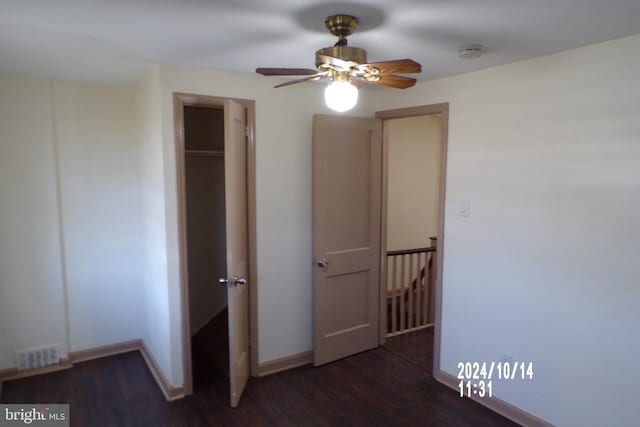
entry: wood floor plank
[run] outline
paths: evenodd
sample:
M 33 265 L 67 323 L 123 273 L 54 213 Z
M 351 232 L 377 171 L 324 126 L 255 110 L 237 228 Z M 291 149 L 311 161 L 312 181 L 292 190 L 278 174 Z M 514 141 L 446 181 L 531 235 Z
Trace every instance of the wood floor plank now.
M 317 368 L 306 366 L 264 377 L 251 378 L 238 408 L 229 408 L 228 381 L 220 369 L 212 367 L 206 376 L 209 380 L 198 383 L 194 394 L 176 402 L 166 402 L 140 354 L 132 352 L 76 364 L 72 369 L 5 383 L 1 402 L 6 403 L 69 403 L 71 408 L 71 426 L 252 426 L 311 426 L 315 427 L 352 426 L 466 426 L 480 427 L 513 426 L 512 422 L 468 399 L 460 399 L 455 392 L 436 382 L 427 366 L 430 362 L 430 331 L 424 330 L 409 335 L 390 338 L 384 347 L 363 353 Z M 208 366 L 204 361 L 198 367 Z

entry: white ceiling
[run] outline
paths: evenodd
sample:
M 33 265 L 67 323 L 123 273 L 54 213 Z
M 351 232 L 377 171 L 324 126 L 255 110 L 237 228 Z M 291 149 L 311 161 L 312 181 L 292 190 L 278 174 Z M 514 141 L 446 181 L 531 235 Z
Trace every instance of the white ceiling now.
M 139 78 L 154 62 L 252 73 L 257 66 L 314 68 L 314 51 L 334 44 L 335 38 L 324 29 L 323 18 L 336 13 L 355 14 L 361 21 L 361 28 L 349 38 L 350 45 L 367 49 L 370 61 L 411 57 L 421 63 L 424 71 L 418 78 L 424 80 L 456 74 L 640 33 L 640 0 L 378 0 L 343 2 L 300 0 L 0 0 L 0 71 L 34 74 L 59 78 L 111 82 L 126 82 Z M 467 60 L 457 58 L 457 49 L 468 44 L 486 45 L 487 53 L 482 58 Z

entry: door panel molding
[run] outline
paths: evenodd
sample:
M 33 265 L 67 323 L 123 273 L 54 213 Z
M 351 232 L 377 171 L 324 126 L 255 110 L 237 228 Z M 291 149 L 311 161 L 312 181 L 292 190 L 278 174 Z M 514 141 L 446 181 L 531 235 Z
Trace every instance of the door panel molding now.
M 182 347 L 184 390 L 185 395 L 193 394 L 193 385 L 191 355 L 189 309 L 189 297 L 187 269 L 186 220 L 185 156 L 184 123 L 184 107 L 189 106 L 209 108 L 224 108 L 225 100 L 229 99 L 238 103 L 246 109 L 247 131 L 247 197 L 249 268 L 248 281 L 251 285 L 249 292 L 250 322 L 250 372 L 252 376 L 258 376 L 258 303 L 256 208 L 256 147 L 255 124 L 255 101 L 244 99 L 220 97 L 187 93 L 173 92 L 174 131 L 177 187 L 178 234 L 180 273 L 180 292 Z

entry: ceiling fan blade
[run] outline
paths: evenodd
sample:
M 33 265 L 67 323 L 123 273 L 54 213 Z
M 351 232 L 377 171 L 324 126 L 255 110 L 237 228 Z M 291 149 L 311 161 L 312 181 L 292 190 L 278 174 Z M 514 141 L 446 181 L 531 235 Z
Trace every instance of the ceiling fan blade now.
M 319 71 L 310 69 L 292 68 L 257 68 L 256 73 L 266 76 L 282 76 L 305 75 L 314 75 Z
M 274 86 L 274 88 L 278 88 L 292 85 L 309 81 L 314 81 L 319 80 L 328 76 L 328 73 L 324 72 L 320 73 L 317 73 L 311 76 L 305 78 L 294 80 L 288 81 Z
M 339 58 L 321 54 L 317 54 L 317 58 L 321 60 L 325 63 L 329 64 L 337 71 L 350 71 L 351 67 L 358 64 L 343 60 Z
M 373 63 L 365 64 L 374 67 L 380 70 L 380 74 L 396 74 L 421 73 L 421 65 L 418 63 L 410 59 L 399 59 L 401 60 L 396 60 L 382 61 Z
M 379 75 L 380 79 L 377 81 L 367 81 L 363 79 L 364 82 L 379 85 L 401 89 L 405 89 L 414 86 L 417 81 L 416 79 L 401 76 L 391 75 Z

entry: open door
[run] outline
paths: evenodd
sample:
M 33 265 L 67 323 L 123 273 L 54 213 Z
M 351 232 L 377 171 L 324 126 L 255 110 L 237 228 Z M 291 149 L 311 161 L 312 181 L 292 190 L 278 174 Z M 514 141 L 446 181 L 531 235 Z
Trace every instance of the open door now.
M 375 119 L 334 116 L 314 116 L 313 131 L 313 250 L 314 264 L 313 283 L 314 365 L 321 365 L 377 346 L 379 330 L 379 283 L 382 165 L 381 120 Z
M 249 266 L 248 253 L 247 190 L 247 157 L 246 116 L 244 107 L 228 98 L 224 104 L 225 112 L 224 127 L 225 139 L 224 143 L 225 159 L 225 189 L 227 268 L 228 278 L 219 279 L 229 286 L 227 295 L 228 301 L 230 400 L 232 408 L 237 406 L 249 376 L 249 296 L 247 279 Z

